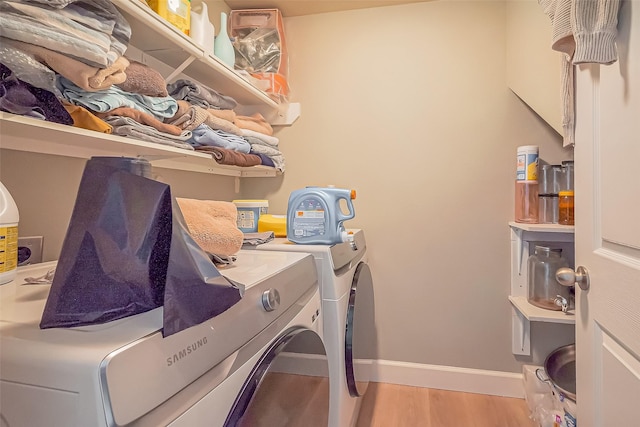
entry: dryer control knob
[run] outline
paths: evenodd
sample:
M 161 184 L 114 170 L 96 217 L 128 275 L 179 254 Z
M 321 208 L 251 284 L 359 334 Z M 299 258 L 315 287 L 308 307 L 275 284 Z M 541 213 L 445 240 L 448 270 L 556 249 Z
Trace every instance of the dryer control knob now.
M 268 312 L 273 311 L 279 307 L 280 303 L 280 296 L 278 290 L 272 288 L 263 292 L 262 297 L 262 304 L 264 309 Z

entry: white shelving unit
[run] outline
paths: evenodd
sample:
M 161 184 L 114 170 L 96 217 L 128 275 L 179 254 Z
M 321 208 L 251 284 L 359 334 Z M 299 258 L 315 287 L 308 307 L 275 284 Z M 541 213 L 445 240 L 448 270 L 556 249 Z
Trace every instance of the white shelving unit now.
M 575 324 L 575 314 L 572 309 L 567 313 L 543 309 L 530 304 L 527 299 L 528 294 L 527 273 L 527 261 L 534 244 L 543 243 L 561 247 L 566 254 L 571 263 L 574 258 L 574 227 L 554 224 L 525 224 L 513 222 L 508 222 L 511 229 L 511 288 L 509 300 L 512 305 L 512 353 L 520 355 L 531 355 L 530 340 L 530 322 L 545 322 L 565 324 Z
M 223 63 L 208 53 L 187 36 L 172 26 L 139 0 L 112 0 L 132 27 L 131 45 L 134 49 L 166 65 L 172 72 L 164 78 L 170 82 L 183 75 L 233 98 L 240 104 L 237 111 L 244 115 L 259 111 L 272 125 L 290 125 L 300 116 L 300 104 L 279 104 Z M 274 168 L 261 166 L 243 167 L 220 165 L 208 154 L 83 129 L 11 114 L 0 111 L 1 148 L 6 149 L 87 159 L 93 156 L 120 156 L 143 157 L 157 167 L 237 177 L 272 177 L 279 174 Z M 240 182 L 236 180 L 236 191 Z
M 114 156 L 141 157 L 150 161 L 154 167 L 166 168 L 237 177 L 271 177 L 277 174 L 274 168 L 262 166 L 240 167 L 220 165 L 208 154 L 114 135 L 106 134 L 3 112 L 0 112 L 0 128 L 2 135 L 0 142 L 0 148 L 37 153 L 88 159 L 93 156 Z
M 560 311 L 553 311 L 540 308 L 530 304 L 525 296 L 509 296 L 509 300 L 517 311 L 518 310 L 528 321 L 573 324 L 575 324 L 574 312 L 572 309 L 566 314 Z
M 279 104 L 231 68 L 224 64 L 189 37 L 163 19 L 140 0 L 112 0 L 113 4 L 119 9 L 132 28 L 130 44 L 145 54 L 167 65 L 173 71 L 164 77 L 167 82 L 172 82 L 182 73 L 201 83 L 235 99 L 241 105 L 240 112 L 259 112 L 273 125 L 290 125 L 300 116 L 300 103 Z

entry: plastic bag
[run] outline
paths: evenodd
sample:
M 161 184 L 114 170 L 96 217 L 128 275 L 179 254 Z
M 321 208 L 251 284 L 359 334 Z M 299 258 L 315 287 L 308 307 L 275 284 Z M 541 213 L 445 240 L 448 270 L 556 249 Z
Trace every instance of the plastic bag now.
M 239 30 L 233 44 L 236 51 L 236 61 L 235 66 L 240 69 L 245 70 L 251 73 L 262 72 L 278 72 L 280 61 L 280 41 L 278 32 L 276 28 L 244 28 Z
M 149 162 L 138 159 L 95 157 L 88 161 L 83 174 L 76 201 L 41 321 L 40 328 L 71 327 L 104 323 L 164 306 L 163 336 L 168 336 L 222 313 L 241 299 L 242 286 L 233 283 L 221 275 L 209 257 L 191 238 L 179 208 L 167 185 L 145 177 L 150 169 Z
M 235 69 L 249 72 L 253 78 L 262 81 L 257 86 L 261 88 L 266 85 L 265 93 L 276 102 L 287 102 L 290 90 L 288 82 L 288 56 L 282 16 L 278 9 L 249 9 L 231 11 L 230 28 L 230 34 L 233 39 L 235 55 Z
M 531 413 L 530 418 L 534 420 L 540 427 L 576 427 L 576 406 L 574 402 L 566 398 L 556 390 L 549 380 L 545 378 L 544 368 L 540 366 L 523 365 L 523 378 L 525 395 L 525 399 Z

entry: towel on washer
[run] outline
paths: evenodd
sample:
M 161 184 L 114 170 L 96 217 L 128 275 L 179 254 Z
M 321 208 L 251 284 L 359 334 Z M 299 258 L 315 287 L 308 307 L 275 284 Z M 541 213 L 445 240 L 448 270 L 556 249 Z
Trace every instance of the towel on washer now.
M 265 231 L 267 232 L 262 232 L 244 233 L 243 245 L 252 246 L 256 246 L 267 243 L 273 240 L 275 235 L 273 231 Z
M 192 237 L 204 251 L 217 255 L 228 256 L 237 253 L 242 247 L 244 236 L 237 226 L 237 207 L 231 202 L 182 198 L 176 198 Z

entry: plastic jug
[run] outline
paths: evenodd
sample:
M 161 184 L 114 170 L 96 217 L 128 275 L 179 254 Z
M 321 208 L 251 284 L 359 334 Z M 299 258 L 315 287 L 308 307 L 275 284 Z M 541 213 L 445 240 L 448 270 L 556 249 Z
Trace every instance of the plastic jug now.
M 343 222 L 355 217 L 355 211 L 352 201 L 356 196 L 355 190 L 330 187 L 318 187 L 310 186 L 292 192 L 289 198 L 287 217 L 287 239 L 295 243 L 304 244 L 335 244 L 347 241 L 349 237 L 344 227 Z M 343 213 L 340 206 L 341 200 L 345 200 L 349 213 Z
M 14 279 L 17 273 L 18 237 L 18 230 L 19 214 L 17 206 L 11 195 L 4 185 L 0 181 L 0 284 L 8 283 Z
M 215 30 L 214 26 L 209 19 L 207 4 L 203 2 L 201 5 L 201 9 L 200 14 L 192 10 L 190 13 L 191 15 L 191 24 L 190 35 L 192 39 L 202 46 L 207 54 L 214 55 L 214 48 Z

